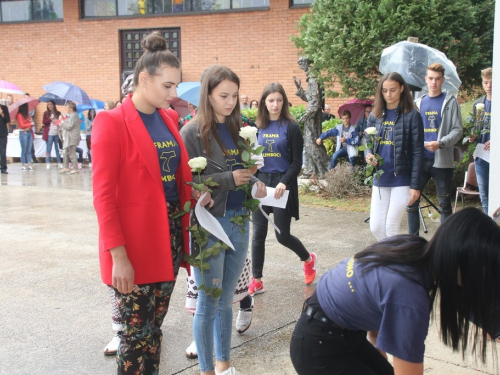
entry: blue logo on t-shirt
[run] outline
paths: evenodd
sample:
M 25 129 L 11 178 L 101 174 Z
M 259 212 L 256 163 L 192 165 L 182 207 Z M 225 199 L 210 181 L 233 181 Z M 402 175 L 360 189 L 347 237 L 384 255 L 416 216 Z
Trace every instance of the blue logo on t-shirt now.
M 422 99 L 420 109 L 420 113 L 423 121 L 424 127 L 424 142 L 432 142 L 438 140 L 438 133 L 439 129 L 442 119 L 441 113 L 443 104 L 446 97 L 446 93 L 442 93 L 435 97 L 426 96 Z M 435 152 L 431 151 L 424 147 L 424 157 L 427 158 L 434 159 L 435 155 Z
M 161 177 L 166 198 L 167 201 L 174 202 L 178 200 L 178 192 L 175 174 L 176 174 L 180 159 L 180 147 L 175 138 L 165 124 L 158 111 L 156 109 L 152 114 L 138 113 L 143 121 L 157 151 L 159 160 Z

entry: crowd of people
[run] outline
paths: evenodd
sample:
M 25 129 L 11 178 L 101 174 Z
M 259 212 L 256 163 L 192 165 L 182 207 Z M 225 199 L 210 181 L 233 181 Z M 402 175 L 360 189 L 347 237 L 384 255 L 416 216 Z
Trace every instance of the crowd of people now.
M 46 169 L 51 169 L 53 152 L 61 174 L 77 174 L 83 168 L 84 150 L 79 146 L 82 134 L 85 135 L 85 140 L 87 151 L 88 166 L 92 168 L 91 147 L 91 137 L 94 120 L 97 114 L 96 108 L 87 109 L 86 117 L 83 111 L 78 111 L 75 103 L 71 101 L 64 102 L 68 112 L 63 113 L 58 110 L 55 100 L 48 100 L 46 110 L 43 114 L 41 131 L 42 139 L 45 143 L 46 147 L 45 157 Z M 7 167 L 7 143 L 9 133 L 18 132 L 21 150 L 20 157 L 22 171 L 34 171 L 32 164 L 39 162 L 35 154 L 34 144 L 36 128 L 34 120 L 35 116 L 35 109 L 30 110 L 28 103 L 22 104 L 16 109 L 14 119 L 9 112 L 9 106 L 16 103 L 12 94 L 7 94 L 5 104 L 0 104 L 0 170 L 2 174 L 8 174 Z M 121 104 L 121 100 L 116 102 L 112 101 L 105 101 L 103 110 L 107 111 L 115 108 Z M 23 98 L 30 98 L 30 93 L 25 93 Z
M 259 100 L 249 102 L 246 95 L 240 96 L 240 79 L 230 68 L 219 65 L 209 66 L 202 75 L 199 106 L 184 120 L 170 107 L 181 79 L 180 61 L 169 51 L 161 34 L 153 32 L 141 42 L 145 52 L 138 62 L 122 106 L 97 115 L 92 127 L 94 204 L 99 226 L 99 253 L 102 281 L 107 285 L 112 301 L 114 337 L 105 349 L 105 354 L 117 354 L 118 373 L 150 374 L 159 372 L 162 335 L 161 328 L 181 265 L 189 271 L 186 305 L 193 314 L 193 342 L 185 353 L 190 358 L 198 357 L 200 374 L 239 374 L 231 364 L 232 303 L 240 303 L 236 330 L 243 334 L 251 324 L 255 296 L 264 292 L 263 274 L 269 213 L 273 213 L 277 241 L 294 252 L 302 262 L 305 284 L 312 284 L 316 278 L 317 255 L 291 234 L 291 218 L 299 219 L 298 177 L 302 164 L 303 138 L 296 120 L 290 115 L 287 94 L 279 82 L 266 85 Z M 450 189 L 440 183 L 448 178 L 450 151 L 463 132 L 456 98 L 440 92 L 445 70 L 435 63 L 427 71 L 429 94 L 417 102 L 419 111 L 403 78 L 395 72 L 384 75 L 379 82 L 373 107 L 365 108 L 365 117 L 354 127 L 349 110 L 342 113 L 342 124 L 317 139 L 318 148 L 327 137 L 337 137 L 334 167 L 339 156 L 353 157 L 371 127 L 376 140 L 366 152 L 366 163 L 385 171 L 374 179 L 370 227 L 377 242 L 327 272 L 319 281 L 315 293 L 306 302 L 291 340 L 290 355 L 298 374 L 423 374 L 424 341 L 433 307 L 439 300 L 442 341 L 463 350 L 480 342 L 481 354 L 485 354 L 487 334 L 496 332 L 498 321 L 489 313 L 495 309 L 500 286 L 496 270 L 500 263 L 495 251 L 500 244 L 500 228 L 485 214 L 471 207 L 451 216 L 449 204 Z M 436 180 L 443 223 L 429 242 L 418 236 L 418 229 L 411 214 L 429 177 Z M 199 222 L 195 211 L 183 212 L 186 203 L 199 201 L 219 224 L 234 248 L 200 255 L 220 240 L 212 234 L 201 244 L 190 237 L 187 228 Z M 257 143 L 262 146 L 263 165 L 245 168 L 247 140 L 239 135 L 246 122 L 239 109 L 257 105 Z M 285 208 L 265 206 L 253 213 L 251 237 L 244 187 L 253 184 L 256 199 L 271 193 L 276 201 L 289 194 Z M 202 157 L 207 163 L 200 174 L 191 172 L 189 160 Z M 202 256 L 206 267 L 192 267 L 184 261 L 189 254 Z M 399 235 L 399 225 L 407 208 L 411 234 Z M 209 182 L 205 195 L 190 187 Z M 393 366 L 388 361 L 385 352 L 394 355 Z M 472 330 L 475 323 L 484 330 Z

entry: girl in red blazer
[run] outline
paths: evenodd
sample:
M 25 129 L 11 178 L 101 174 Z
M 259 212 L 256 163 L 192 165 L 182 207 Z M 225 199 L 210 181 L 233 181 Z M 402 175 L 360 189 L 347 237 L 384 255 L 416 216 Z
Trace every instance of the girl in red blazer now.
M 177 129 L 177 121 L 171 118 L 165 110 L 176 96 L 176 87 L 180 81 L 180 62 L 172 53 L 166 50 L 166 41 L 157 31 L 147 36 L 142 42 L 145 53 L 138 62 L 134 74 L 134 93 L 128 96 L 120 107 L 101 113 L 96 117 L 92 136 L 94 205 L 97 215 L 99 227 L 99 254 L 102 280 L 106 285 L 113 285 L 122 319 L 123 332 L 117 357 L 118 374 L 150 374 L 159 372 L 162 333 L 160 327 L 167 312 L 170 298 L 184 253 L 188 253 L 189 247 L 188 225 L 189 221 L 187 214 L 181 218 L 173 218 L 192 197 L 191 187 L 185 183 L 191 180 L 191 171 L 188 165 L 188 155 Z

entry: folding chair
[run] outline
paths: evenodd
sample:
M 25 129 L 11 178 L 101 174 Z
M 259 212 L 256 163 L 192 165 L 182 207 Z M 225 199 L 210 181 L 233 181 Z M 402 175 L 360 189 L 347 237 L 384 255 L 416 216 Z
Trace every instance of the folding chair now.
M 462 203 L 463 208 L 463 195 L 472 195 L 479 196 L 479 191 L 470 190 L 466 188 L 468 184 L 472 186 L 477 188 L 478 186 L 475 168 L 475 163 L 473 162 L 469 164 L 467 172 L 465 172 L 464 183 L 464 187 L 457 187 L 455 203 L 453 212 L 455 212 L 458 198 L 459 195 L 461 195 Z

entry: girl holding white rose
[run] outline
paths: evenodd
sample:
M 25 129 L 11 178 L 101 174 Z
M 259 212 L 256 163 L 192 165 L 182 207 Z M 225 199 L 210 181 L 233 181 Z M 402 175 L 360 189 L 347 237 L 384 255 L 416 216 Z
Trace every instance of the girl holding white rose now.
M 373 110 L 368 119 L 367 133 L 375 132 L 373 150 L 366 150 L 366 162 L 383 171 L 382 176 L 374 178 L 373 184 L 370 215 L 370 229 L 378 241 L 399 234 L 400 225 L 406 207 L 412 204 L 420 195 L 420 188 L 421 170 L 423 159 L 423 123 L 420 115 L 415 108 L 411 93 L 402 76 L 398 73 L 392 72 L 384 75 L 379 82 L 377 89 Z M 373 153 L 383 159 L 383 163 L 379 163 L 378 159 Z
M 297 122 L 290 113 L 287 95 L 281 84 L 277 83 L 270 83 L 264 89 L 259 102 L 257 122 L 259 129 L 258 144 L 267 148 L 263 151 L 264 165 L 257 173 L 257 177 L 268 186 L 275 189 L 274 197 L 278 200 L 282 198 L 287 189 L 289 193 L 286 209 L 266 206 L 262 207 L 267 214 L 273 213 L 275 223 L 281 232 L 275 231 L 276 237 L 279 243 L 293 251 L 303 263 L 304 277 L 305 284 L 310 284 L 314 281 L 316 274 L 316 254 L 308 252 L 300 240 L 290 233 L 290 229 L 292 217 L 299 220 L 298 188 L 297 177 L 301 170 L 302 162 L 303 138 Z M 268 229 L 268 220 L 259 209 L 253 213 L 252 260 L 252 281 L 249 287 L 249 293 L 253 295 L 265 292 L 262 279 L 265 254 L 265 245 Z
M 244 225 L 244 236 L 240 231 L 241 227 L 230 220 L 246 213 L 243 203 L 245 199 L 245 193 L 237 188 L 246 184 L 257 184 L 257 198 L 266 196 L 265 185 L 252 175 L 254 171 L 243 168 L 241 164 L 241 149 L 237 142 L 247 142 L 239 131 L 242 126 L 239 102 L 239 91 L 240 81 L 236 74 L 226 67 L 217 64 L 207 69 L 202 82 L 200 97 L 200 103 L 196 117 L 180 130 L 190 158 L 204 156 L 208 163 L 202 174 L 203 179 L 210 177 L 219 185 L 213 189 L 212 197 L 215 203 L 209 210 L 222 227 L 234 246 L 234 250 L 230 249 L 220 251 L 218 255 L 209 257 L 204 261 L 209 264 L 209 269 L 203 271 L 207 288 L 222 288 L 221 297 L 216 297 L 200 289 L 193 325 L 193 331 L 197 349 L 201 373 L 210 375 L 217 374 L 238 374 L 230 362 L 231 332 L 232 320 L 232 302 L 235 287 L 245 261 L 248 245 L 248 220 Z M 197 286 L 201 285 L 201 272 L 199 268 L 194 268 L 194 274 Z M 210 236 L 206 248 L 219 240 L 213 236 Z M 214 367 L 213 359 L 214 345 L 215 349 L 216 363 Z M 247 139 L 253 135 L 244 135 Z

